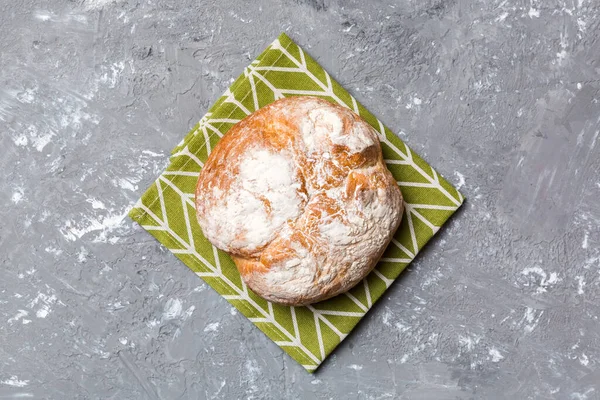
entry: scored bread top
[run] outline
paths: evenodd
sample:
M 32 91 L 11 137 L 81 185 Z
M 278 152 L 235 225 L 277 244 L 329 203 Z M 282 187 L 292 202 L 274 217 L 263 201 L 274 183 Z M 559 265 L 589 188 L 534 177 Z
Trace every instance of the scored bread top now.
M 260 296 L 276 303 L 295 305 L 308 304 L 334 296 L 351 288 L 372 270 L 399 225 L 403 210 L 402 194 L 383 161 L 379 141 L 375 130 L 352 111 L 315 97 L 292 97 L 279 100 L 246 117 L 227 132 L 212 151 L 201 172 L 196 191 L 197 218 L 204 234 L 210 242 L 231 255 L 246 284 Z

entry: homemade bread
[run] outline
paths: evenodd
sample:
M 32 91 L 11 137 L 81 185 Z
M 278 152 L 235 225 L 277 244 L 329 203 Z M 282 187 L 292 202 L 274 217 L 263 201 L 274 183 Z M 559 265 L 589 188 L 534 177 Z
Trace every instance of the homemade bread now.
M 281 99 L 258 110 L 232 127 L 212 151 L 201 172 L 196 191 L 197 218 L 206 238 L 218 248 L 230 254 L 247 286 L 258 295 L 272 302 L 289 305 L 304 305 L 327 299 L 350 289 L 364 278 L 374 267 L 400 224 L 403 211 L 402 193 L 384 162 L 377 134 L 373 128 L 352 111 L 319 98 L 302 96 Z

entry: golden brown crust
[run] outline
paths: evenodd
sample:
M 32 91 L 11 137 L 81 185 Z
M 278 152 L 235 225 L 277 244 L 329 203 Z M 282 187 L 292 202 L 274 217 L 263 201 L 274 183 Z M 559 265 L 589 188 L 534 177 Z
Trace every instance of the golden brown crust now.
M 294 97 L 276 101 L 252 114 L 230 129 L 211 153 L 201 173 L 196 190 L 196 204 L 198 219 L 205 234 L 211 242 L 231 255 L 245 283 L 261 297 L 274 302 L 290 305 L 303 305 L 327 299 L 349 289 L 361 280 L 373 269 L 398 226 L 403 212 L 402 196 L 396 182 L 384 164 L 377 135 L 369 125 L 351 111 L 314 97 Z

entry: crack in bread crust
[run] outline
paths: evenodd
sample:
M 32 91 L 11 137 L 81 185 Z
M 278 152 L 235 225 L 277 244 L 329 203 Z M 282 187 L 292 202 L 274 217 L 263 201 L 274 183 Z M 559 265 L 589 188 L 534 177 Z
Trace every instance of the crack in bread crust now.
M 258 295 L 273 302 L 290 305 L 304 305 L 327 299 L 348 290 L 362 280 L 374 267 L 400 224 L 403 211 L 402 195 L 394 179 L 385 166 L 376 132 L 356 114 L 349 110 L 315 97 L 294 97 L 279 100 L 253 113 L 231 128 L 211 153 L 200 175 L 196 191 L 197 217 L 204 234 L 213 244 L 231 255 L 245 283 Z

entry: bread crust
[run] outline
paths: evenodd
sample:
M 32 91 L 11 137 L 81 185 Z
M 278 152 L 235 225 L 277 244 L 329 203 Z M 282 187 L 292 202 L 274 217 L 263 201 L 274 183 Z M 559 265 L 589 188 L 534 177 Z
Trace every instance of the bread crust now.
M 276 303 L 288 305 L 304 305 L 325 300 L 348 290 L 361 281 L 374 267 L 400 224 L 403 212 L 403 199 L 399 188 L 384 162 L 377 134 L 373 128 L 352 111 L 316 97 L 300 96 L 278 100 L 248 116 L 230 129 L 211 152 L 201 172 L 196 189 L 196 214 L 204 234 L 211 243 L 230 254 L 247 286 L 259 296 Z

